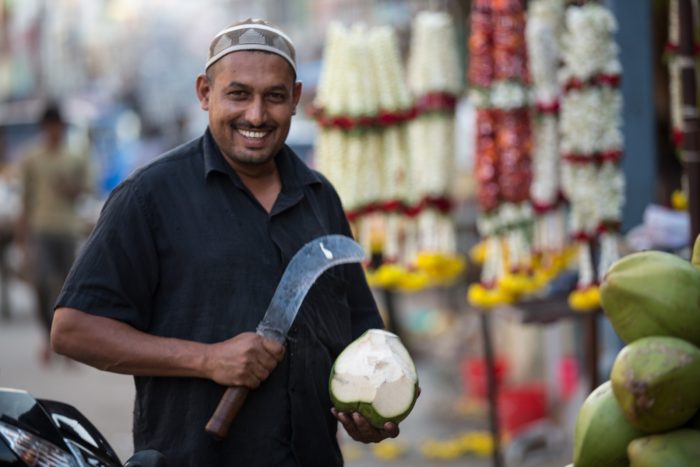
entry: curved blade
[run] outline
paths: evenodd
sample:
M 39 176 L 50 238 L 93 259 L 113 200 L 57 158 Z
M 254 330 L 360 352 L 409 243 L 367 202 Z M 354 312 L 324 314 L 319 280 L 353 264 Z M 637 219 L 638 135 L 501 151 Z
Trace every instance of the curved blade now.
M 350 238 L 342 235 L 326 235 L 313 240 L 304 245 L 293 257 L 286 268 L 262 320 L 257 329 L 258 334 L 283 342 L 293 322 L 308 291 L 319 276 L 330 267 L 345 263 L 360 262 L 364 259 L 364 251 L 360 245 Z

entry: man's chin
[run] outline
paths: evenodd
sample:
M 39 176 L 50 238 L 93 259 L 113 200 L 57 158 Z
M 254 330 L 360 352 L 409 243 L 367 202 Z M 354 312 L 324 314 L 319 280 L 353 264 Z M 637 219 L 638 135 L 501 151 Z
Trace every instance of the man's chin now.
M 235 161 L 241 164 L 252 166 L 259 166 L 267 164 L 274 159 L 274 154 L 268 151 L 245 151 L 243 152 L 239 152 L 234 154 Z

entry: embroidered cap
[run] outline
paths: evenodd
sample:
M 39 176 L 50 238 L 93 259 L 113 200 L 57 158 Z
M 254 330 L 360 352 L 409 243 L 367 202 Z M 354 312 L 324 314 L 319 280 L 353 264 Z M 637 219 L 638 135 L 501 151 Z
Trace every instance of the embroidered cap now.
M 294 44 L 288 36 L 275 26 L 263 20 L 250 18 L 233 25 L 219 32 L 212 41 L 209 47 L 209 57 L 205 67 L 205 70 L 221 58 L 230 53 L 238 51 L 253 50 L 267 51 L 278 55 L 285 59 L 291 66 L 296 74 L 295 53 Z

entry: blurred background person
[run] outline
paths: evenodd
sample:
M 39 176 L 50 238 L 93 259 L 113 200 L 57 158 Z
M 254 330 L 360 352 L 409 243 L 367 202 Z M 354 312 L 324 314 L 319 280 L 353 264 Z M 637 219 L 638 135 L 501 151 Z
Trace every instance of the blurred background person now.
M 74 259 L 78 242 L 83 232 L 83 222 L 78 212 L 78 201 L 80 196 L 89 190 L 89 159 L 87 154 L 70 147 L 66 140 L 66 124 L 58 104 L 48 103 L 40 120 L 40 133 L 36 141 L 31 144 L 23 154 L 19 162 L 19 174 L 22 196 L 22 209 L 17 222 L 16 239 L 25 260 L 25 271 L 36 292 L 38 316 L 45 330 L 46 339 L 40 351 L 40 359 L 45 365 L 50 362 L 52 354 L 48 341 L 53 315 L 53 304 Z

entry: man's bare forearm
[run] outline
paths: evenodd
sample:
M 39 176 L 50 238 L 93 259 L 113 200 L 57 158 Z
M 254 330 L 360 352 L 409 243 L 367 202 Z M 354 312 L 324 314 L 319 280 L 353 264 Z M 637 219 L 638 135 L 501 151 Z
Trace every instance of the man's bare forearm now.
M 196 342 L 155 336 L 140 331 L 125 323 L 112 319 L 93 315 L 71 308 L 58 308 L 55 314 L 51 334 L 51 345 L 56 352 L 102 370 L 125 374 L 157 376 L 175 376 L 209 378 L 207 367 L 208 345 Z

